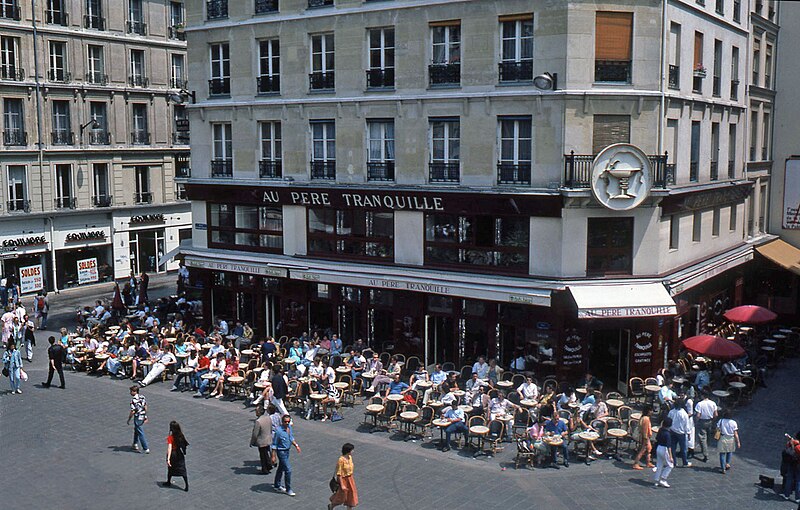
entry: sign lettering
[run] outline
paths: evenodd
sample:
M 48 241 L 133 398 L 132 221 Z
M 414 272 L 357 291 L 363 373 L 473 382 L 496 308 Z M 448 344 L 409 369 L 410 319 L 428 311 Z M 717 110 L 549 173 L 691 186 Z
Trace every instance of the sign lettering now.
M 47 239 L 43 236 L 27 237 L 28 238 L 8 239 L 3 241 L 2 246 L 7 247 L 17 247 L 34 246 L 38 245 L 47 244 Z
M 89 241 L 96 240 L 106 240 L 106 235 L 104 231 L 99 230 L 97 231 L 80 232 L 70 233 L 66 235 L 65 241 L 68 242 Z
M 77 261 L 78 279 L 78 283 L 81 284 L 91 283 L 99 281 L 98 265 L 97 258 L 90 258 Z
M 19 268 L 19 274 L 20 290 L 23 294 L 31 292 L 35 292 L 44 289 L 43 280 L 43 274 L 42 265 L 38 265 L 28 266 Z
M 677 308 L 673 305 L 666 305 L 662 306 L 627 307 L 613 308 L 600 308 L 578 309 L 578 318 L 605 318 L 644 317 L 666 315 L 677 315 Z
M 160 214 L 148 214 L 142 215 L 132 216 L 130 220 L 130 224 L 152 223 L 157 222 L 164 222 L 165 220 L 164 214 L 158 213 Z
M 264 265 L 254 265 L 239 263 L 229 263 L 191 258 L 187 258 L 185 261 L 186 266 L 202 269 L 207 269 L 219 271 L 234 272 L 266 276 L 281 277 L 286 277 L 288 272 L 284 269 L 271 267 Z

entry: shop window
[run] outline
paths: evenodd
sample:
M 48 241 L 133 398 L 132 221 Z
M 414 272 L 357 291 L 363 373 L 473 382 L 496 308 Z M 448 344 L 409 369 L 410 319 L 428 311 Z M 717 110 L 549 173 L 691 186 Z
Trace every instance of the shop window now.
M 440 214 L 431 214 L 426 216 L 425 240 L 426 256 L 426 263 L 432 265 L 453 265 L 497 267 L 515 271 L 528 271 L 529 237 L 529 219 L 525 217 L 463 216 Z
M 432 295 L 428 297 L 428 307 L 427 305 L 428 312 L 443 314 L 452 314 L 454 309 L 453 298 Z
M 315 297 L 319 299 L 330 299 L 330 287 L 328 284 L 324 284 L 318 283 L 314 289 Z
M 210 243 L 216 247 L 227 249 L 237 248 L 252 251 L 275 253 L 282 253 L 283 249 L 282 216 L 282 208 L 275 207 L 223 204 L 209 204 L 209 211 L 210 222 L 209 227 Z
M 315 254 L 384 259 L 393 259 L 394 218 L 393 213 L 366 212 L 354 210 L 338 210 L 313 208 L 308 210 L 308 241 L 309 253 Z
M 381 306 L 392 307 L 394 304 L 394 293 L 388 290 L 374 289 L 369 289 L 370 297 L 370 303 L 374 306 Z
M 239 274 L 238 277 L 238 283 L 240 287 L 251 288 L 255 288 L 257 282 L 256 279 L 257 277 L 253 275 Z
M 632 274 L 633 246 L 633 218 L 588 218 L 587 258 L 587 274 L 591 276 L 619 274 Z
M 268 293 L 272 294 L 276 294 L 280 293 L 282 289 L 281 280 L 277 278 L 263 278 L 262 283 L 262 288 Z
M 356 287 L 346 286 L 342 286 L 340 289 L 340 295 L 342 300 L 346 302 L 355 303 L 360 303 L 362 294 L 360 289 Z

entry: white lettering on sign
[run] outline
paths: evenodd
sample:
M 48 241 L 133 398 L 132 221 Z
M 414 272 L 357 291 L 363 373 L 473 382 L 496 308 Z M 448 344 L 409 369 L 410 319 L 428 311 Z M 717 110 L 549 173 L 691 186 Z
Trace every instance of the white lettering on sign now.
M 600 308 L 578 309 L 578 318 L 612 318 L 641 317 L 667 315 L 677 315 L 677 308 L 673 305 L 666 305 L 662 306 L 627 307 L 613 308 Z
M 444 211 L 443 197 L 422 197 L 371 193 L 342 193 L 341 197 L 346 207 L 398 210 Z M 332 203 L 330 192 L 317 192 L 291 191 L 288 195 L 288 201 L 293 205 L 320 206 L 331 206 Z M 270 204 L 281 204 L 281 193 L 274 191 L 263 191 L 262 202 Z
M 508 301 L 512 303 L 533 304 L 534 304 L 534 302 L 533 298 L 527 296 L 523 296 L 509 295 L 508 297 Z
M 276 277 L 287 277 L 286 269 L 274 268 L 267 266 L 236 263 L 228 263 L 215 261 L 191 259 L 187 258 L 186 263 L 187 266 L 203 269 L 207 269 L 219 271 L 225 271 Z

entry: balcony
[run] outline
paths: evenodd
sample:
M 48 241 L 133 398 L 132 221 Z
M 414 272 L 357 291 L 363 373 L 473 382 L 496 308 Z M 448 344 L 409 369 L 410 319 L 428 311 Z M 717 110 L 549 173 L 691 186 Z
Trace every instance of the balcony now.
M 326 72 L 314 72 L 309 75 L 310 85 L 310 90 L 333 90 L 335 87 L 335 75 L 334 71 L 328 71 Z
M 54 205 L 56 209 L 75 209 L 77 205 L 77 201 L 75 197 L 59 197 L 54 199 Z
M 129 76 L 128 82 L 131 87 L 140 87 L 145 88 L 149 86 L 149 80 L 147 77 L 140 75 Z
M 5 129 L 3 132 L 3 145 L 8 146 L 27 146 L 28 143 L 27 132 L 21 129 Z
M 62 11 L 58 11 L 46 10 L 46 23 L 48 24 L 64 26 L 68 26 L 68 14 Z
M 271 94 L 280 93 L 280 75 L 272 75 L 270 76 L 261 76 L 257 77 L 257 90 L 259 94 Z
M 595 82 L 631 83 L 631 60 L 618 61 L 595 60 Z
M 86 82 L 91 84 L 95 84 L 104 86 L 108 84 L 108 76 L 100 72 L 90 72 L 86 74 Z
M 191 167 L 187 164 L 181 164 L 184 162 L 176 161 L 175 174 L 175 178 L 184 178 L 186 179 L 191 178 Z
M 147 24 L 142 21 L 138 20 L 130 20 L 126 22 L 127 33 L 131 34 L 135 34 L 143 36 L 147 34 Z
M 460 162 L 429 162 L 429 182 L 434 183 L 460 183 Z
M 148 191 L 146 192 L 138 192 L 134 194 L 134 202 L 137 204 L 151 204 L 153 201 L 153 193 Z
M 332 6 L 334 5 L 334 0 L 308 0 L 308 8 L 318 8 Z
M 498 163 L 497 168 L 497 181 L 498 185 L 530 185 L 531 181 L 531 164 L 529 163 L 516 164 L 506 163 Z
M 224 78 L 216 78 L 208 80 L 209 86 L 209 95 L 214 96 L 226 95 L 230 95 L 230 80 L 229 76 Z
M 460 71 L 461 67 L 459 63 L 445 63 L 441 64 L 429 64 L 429 83 L 431 87 L 442 86 L 456 86 L 460 85 Z
M 168 29 L 168 38 L 174 40 L 185 41 L 186 37 L 183 26 L 169 26 Z
M 704 77 L 696 74 L 693 77 L 693 87 L 692 89 L 693 93 L 701 94 L 702 92 L 702 86 Z
M 111 207 L 113 200 L 113 196 L 102 194 L 104 195 L 96 195 L 92 197 L 92 203 L 94 207 Z
M 515 61 L 499 62 L 499 80 L 501 83 L 522 82 L 531 82 L 533 79 L 533 64 L 532 60 L 527 60 L 523 61 Z
M 66 71 L 62 69 L 52 69 L 48 71 L 48 80 L 52 82 L 63 83 L 68 83 L 72 81 L 71 73 Z
M 233 177 L 233 168 L 231 159 L 215 159 L 211 161 L 211 177 Z
M 278 12 L 279 9 L 278 0 L 255 0 L 255 14 L 266 14 L 271 13 Z
M 5 2 L 2 4 L 0 4 L 0 18 L 13 20 L 20 21 L 21 19 L 20 9 L 16 2 Z
M 23 69 L 15 66 L 2 65 L 4 66 L 0 66 L 0 79 L 4 80 L 17 81 L 23 81 L 25 78 L 25 73 Z
M 208 0 L 206 3 L 206 11 L 208 20 L 224 19 L 228 17 L 228 0 Z
M 394 181 L 395 169 L 395 165 L 394 161 L 389 160 L 385 161 L 367 161 L 367 177 L 368 181 L 377 181 L 390 182 Z
M 710 164 L 710 180 L 715 181 L 719 179 L 719 166 L 718 161 L 711 161 Z
M 109 145 L 111 141 L 109 132 L 105 130 L 90 130 L 89 133 L 89 145 Z
M 266 179 L 282 179 L 282 164 L 281 160 L 259 160 L 259 177 Z
M 7 201 L 7 210 L 10 212 L 30 212 L 30 201 L 23 199 L 15 199 Z
M 94 15 L 84 15 L 84 28 L 91 29 L 99 30 L 101 31 L 105 30 L 105 18 L 100 16 Z
M 367 88 L 370 89 L 387 89 L 394 88 L 395 84 L 395 72 L 394 68 L 377 68 L 366 70 Z
M 53 145 L 74 145 L 74 134 L 70 131 L 61 130 L 59 131 L 55 131 L 51 133 L 51 140 Z
M 680 89 L 680 66 L 676 65 L 669 65 L 668 84 L 669 89 Z
M 730 87 L 730 99 L 736 101 L 734 100 L 738 100 L 738 93 L 739 81 L 737 80 L 731 80 Z
M 330 160 L 326 161 L 311 161 L 311 179 L 330 180 L 335 180 L 336 176 L 335 160 Z
M 689 174 L 689 178 L 690 182 L 698 182 L 699 178 L 699 163 L 696 161 L 691 161 L 689 170 L 690 170 Z
M 170 85 L 173 88 L 184 90 L 188 90 L 188 80 L 180 77 L 171 78 Z
M 140 131 L 135 131 L 131 133 L 131 143 L 134 145 L 150 145 L 150 133 L 146 131 Z
M 712 79 L 712 93 L 713 97 L 720 97 L 721 95 L 721 78 L 718 76 L 713 76 Z
M 190 136 L 189 132 L 183 131 L 173 131 L 172 136 L 172 141 L 173 145 L 189 145 L 190 141 Z
M 591 184 L 592 168 L 595 156 L 591 154 L 576 154 L 572 150 L 569 154 L 565 154 L 564 179 L 565 187 L 570 188 L 590 188 Z M 652 178 L 653 188 L 664 188 L 668 184 L 674 183 L 675 168 L 673 164 L 667 164 L 668 155 L 666 153 L 662 155 L 649 155 L 647 156 L 651 164 L 653 172 Z
M 728 163 L 728 178 L 730 179 L 734 179 L 735 177 L 735 160 L 729 160 Z

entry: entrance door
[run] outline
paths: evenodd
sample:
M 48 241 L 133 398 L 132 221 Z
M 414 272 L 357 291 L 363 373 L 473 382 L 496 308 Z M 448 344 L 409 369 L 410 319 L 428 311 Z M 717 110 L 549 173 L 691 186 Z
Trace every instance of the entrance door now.
M 618 365 L 617 388 L 623 395 L 627 395 L 628 389 L 628 382 L 630 375 L 630 353 L 631 331 L 628 329 L 620 329 L 620 336 L 618 354 Z
M 426 351 L 429 364 L 442 363 L 449 361 L 457 364 L 458 360 L 458 354 L 454 347 L 456 345 L 455 332 L 455 322 L 453 318 L 441 316 L 426 316 L 427 324 Z
M 627 394 L 627 383 L 630 371 L 629 362 L 629 353 L 631 333 L 629 329 L 611 329 L 593 331 L 590 346 L 589 371 L 604 383 L 604 392 L 615 390 Z
M 280 297 L 270 294 L 266 295 L 264 300 L 265 310 L 265 319 L 264 330 L 268 336 L 278 337 L 279 333 L 276 329 L 277 324 L 280 320 L 281 306 L 281 302 Z
M 399 350 L 403 347 L 397 345 L 394 336 L 394 315 L 392 311 L 382 309 L 374 308 L 369 310 L 368 314 L 368 318 L 370 322 L 368 330 L 369 336 L 369 345 L 381 347 L 387 342 L 394 344 L 397 351 L 405 353 L 405 350 Z M 352 341 L 352 338 L 347 339 Z
M 237 320 L 241 321 L 242 323 L 255 324 L 254 305 L 255 296 L 251 293 L 247 292 L 237 292 Z

